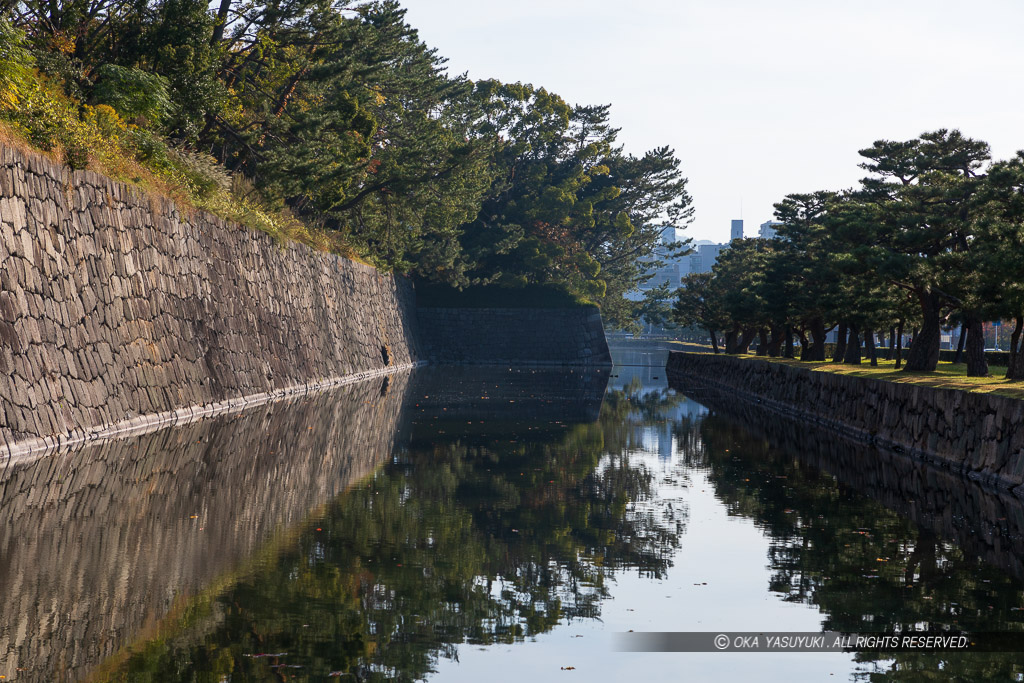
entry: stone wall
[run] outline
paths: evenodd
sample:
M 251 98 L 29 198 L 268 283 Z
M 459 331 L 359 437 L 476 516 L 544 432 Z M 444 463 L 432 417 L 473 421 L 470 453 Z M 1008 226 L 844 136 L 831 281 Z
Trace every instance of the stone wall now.
M 1012 489 L 1017 496 L 1024 496 L 1024 429 L 1019 428 L 1024 416 L 1024 401 L 997 396 L 845 376 L 777 363 L 718 355 L 672 352 L 666 368 L 671 382 L 694 378 L 781 413 L 840 432 L 849 437 L 926 460 L 1001 489 Z
M 1024 579 L 1024 502 L 1020 498 L 965 479 L 949 469 L 837 435 L 833 430 L 808 425 L 806 420 L 763 409 L 755 403 L 735 400 L 733 391 L 709 387 L 703 379 L 673 381 L 674 387 L 709 408 L 716 417 L 735 422 L 738 430 L 763 438 L 773 449 L 834 476 L 839 482 L 875 500 L 941 538 L 951 540 L 970 555 L 976 555 L 1019 579 Z
M 432 362 L 475 364 L 612 365 L 599 310 L 595 307 L 559 308 L 419 308 L 418 321 L 425 356 Z
M 94 433 L 180 420 L 200 409 L 251 396 L 274 397 L 348 377 L 359 377 L 407 366 L 417 361 L 413 288 L 405 279 L 382 275 L 370 267 L 295 244 L 280 244 L 268 235 L 225 222 L 202 212 L 190 212 L 91 172 L 74 172 L 45 158 L 0 146 L 0 456 L 82 440 Z
M 286 547 L 290 537 L 316 520 L 320 507 L 369 475 L 392 455 L 399 434 L 409 375 L 401 372 L 390 376 L 183 426 L 103 443 L 56 456 L 0 465 L 0 675 L 9 680 L 48 682 L 85 680 L 95 667 L 139 639 L 153 636 L 153 627 L 216 582 L 241 576 L 262 550 Z

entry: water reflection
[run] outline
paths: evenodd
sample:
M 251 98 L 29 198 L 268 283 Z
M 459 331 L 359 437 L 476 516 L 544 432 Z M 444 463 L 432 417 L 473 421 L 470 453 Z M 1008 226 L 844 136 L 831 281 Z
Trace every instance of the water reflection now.
M 238 414 L 28 462 L 8 465 L 0 470 L 0 675 L 9 680 L 51 681 L 82 680 L 105 658 L 120 654 L 132 642 L 151 636 L 172 615 L 195 629 L 220 619 L 223 609 L 209 596 L 238 572 L 291 541 L 289 535 L 315 510 L 369 474 L 392 453 L 409 375 L 398 374 L 386 379 L 349 386 L 311 399 L 269 405 Z
M 158 680 L 172 661 L 177 680 L 214 680 L 230 674 L 233 680 L 276 680 L 283 668 L 304 681 L 351 674 L 358 680 L 420 680 L 431 671 L 439 657 L 455 657 L 457 644 L 509 643 L 543 633 L 568 620 L 598 618 L 613 573 L 626 567 L 652 578 L 665 577 L 684 526 L 681 516 L 652 507 L 634 508 L 631 504 L 652 498 L 652 477 L 645 468 L 634 465 L 623 447 L 622 412 L 600 410 L 605 376 L 592 377 L 557 372 L 480 374 L 465 379 L 465 401 L 431 399 L 454 390 L 445 374 L 418 375 L 410 393 L 409 438 L 367 484 L 339 497 L 305 529 L 295 544 L 215 597 L 217 623 L 201 634 L 187 627 L 134 652 L 114 678 Z M 466 405 L 484 400 L 482 413 L 473 413 Z M 465 420 L 473 430 L 453 429 Z M 597 413 L 597 422 L 576 421 Z M 522 401 L 523 409 L 505 408 Z
M 0 478 L 0 596 L 0 673 L 9 680 L 224 681 L 422 680 L 449 666 L 471 646 L 484 648 L 499 668 L 524 647 L 553 648 L 544 637 L 582 623 L 641 629 L 643 624 L 607 614 L 614 597 L 634 616 L 669 597 L 688 598 L 673 626 L 693 628 L 709 615 L 694 613 L 719 573 L 752 586 L 759 614 L 771 620 L 796 605 L 828 630 L 860 632 L 930 627 L 975 630 L 1023 630 L 1024 520 L 1020 503 L 902 458 L 872 452 L 696 387 L 672 388 L 619 366 L 609 372 L 445 367 L 346 388 L 319 397 L 8 468 Z M 877 680 L 942 679 L 1013 678 L 1022 669 L 1011 654 L 857 656 L 859 676 Z M 708 499 L 765 543 L 749 568 L 692 552 L 695 536 L 734 538 L 722 526 L 696 533 L 688 501 L 706 511 Z M 740 666 L 759 666 L 714 654 L 714 674 L 727 679 Z M 615 657 L 595 638 L 586 652 L 594 663 Z M 628 665 L 646 675 L 665 661 L 651 657 Z M 615 680 L 622 671 L 596 666 L 587 679 Z M 734 631 L 773 625 L 748 622 L 721 624 Z
M 678 434 L 688 439 L 684 451 L 686 466 L 705 468 L 718 496 L 732 514 L 753 519 L 769 537 L 768 561 L 772 574 L 769 589 L 786 601 L 813 605 L 822 612 L 824 631 L 893 633 L 918 629 L 1021 632 L 1020 644 L 1024 650 L 1024 598 L 1020 572 L 1024 555 L 1021 501 L 989 491 L 959 477 L 896 454 L 881 453 L 749 405 L 704 386 L 679 387 L 712 409 L 698 424 L 679 424 Z M 858 677 L 876 681 L 930 680 L 941 671 L 941 680 L 1016 680 L 1024 670 L 1018 653 L 901 653 L 881 656 L 860 652 Z

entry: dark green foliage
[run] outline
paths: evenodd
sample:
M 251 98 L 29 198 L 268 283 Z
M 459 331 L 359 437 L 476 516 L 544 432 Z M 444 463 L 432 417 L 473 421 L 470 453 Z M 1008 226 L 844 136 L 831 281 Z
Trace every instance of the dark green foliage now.
M 717 324 L 737 341 L 729 350 L 745 351 L 745 342 L 762 330 L 772 333 L 768 353 L 779 350 L 775 342 L 785 329 L 795 330 L 803 345 L 802 360 L 825 360 L 824 340 L 827 329 L 849 330 L 852 346 L 843 353 L 844 362 L 860 362 L 859 340 L 871 342 L 874 333 L 901 330 L 914 337 L 905 368 L 912 371 L 933 371 L 939 359 L 940 327 L 964 324 L 972 333 L 967 336 L 968 375 L 987 375 L 981 321 L 1012 317 L 1020 324 L 1011 338 L 1010 377 L 1024 378 L 1024 354 L 1019 354 L 1024 323 L 1024 295 L 1019 284 L 1024 278 L 1019 256 L 1024 245 L 1024 155 L 984 168 L 989 159 L 988 144 L 963 136 L 959 131 L 942 129 L 908 141 L 878 141 L 860 152 L 868 161 L 861 165 L 873 174 L 853 190 L 789 195 L 776 205 L 779 238 L 772 240 L 742 240 L 722 254 L 710 280 L 689 283 L 698 293 L 680 293 L 676 319 L 696 325 L 703 290 L 717 293 L 727 319 Z
M 553 286 L 600 304 L 610 324 L 629 325 L 639 311 L 622 296 L 640 284 L 660 256 L 659 228 L 666 220 L 683 227 L 693 212 L 677 158 L 664 146 L 635 158 L 617 145 L 607 106 L 573 106 L 544 88 L 448 75 L 444 59 L 421 41 L 396 0 L 268 3 L 223 0 L 214 7 L 199 0 L 21 0 L 7 10 L 14 23 L 27 31 L 39 67 L 77 101 L 112 106 L 126 125 L 111 133 L 143 163 L 186 185 L 189 196 L 205 197 L 215 173 L 192 174 L 200 154 L 209 154 L 233 173 L 242 175 L 266 202 L 315 226 L 335 231 L 354 251 L 376 265 L 459 288 L 490 283 L 518 289 L 530 285 Z M 69 159 L 83 166 L 92 147 L 65 144 Z M 35 126 L 51 147 L 59 137 Z
M 629 304 L 621 297 L 644 280 L 660 242 L 661 216 L 683 226 L 691 217 L 690 199 L 673 153 L 667 148 L 656 149 L 637 159 L 615 145 L 617 130 L 608 125 L 608 106 L 571 107 L 555 94 L 527 85 L 485 81 L 475 84 L 485 115 L 481 130 L 498 133 L 509 142 L 499 149 L 494 163 L 497 176 L 475 220 L 464 227 L 463 246 L 476 266 L 467 273 L 473 281 L 495 281 L 513 288 L 533 283 L 556 283 L 601 304 L 607 321 L 612 325 L 632 319 L 633 314 L 621 315 Z
M 195 0 L 163 0 L 156 5 L 152 23 L 145 26 L 139 39 L 139 52 L 131 56 L 143 67 L 166 79 L 173 104 L 164 123 L 169 133 L 178 140 L 195 142 L 203 128 L 207 117 L 215 115 L 224 104 L 226 97 L 222 83 L 217 79 L 220 51 L 209 43 L 215 20 L 208 14 L 206 2 Z
M 678 289 L 672 311 L 673 319 L 678 326 L 686 328 L 698 328 L 706 331 L 710 334 L 713 347 L 717 354 L 718 348 L 716 335 L 718 330 L 726 329 L 731 326 L 731 321 L 724 306 L 722 289 L 717 286 L 720 282 L 715 280 L 713 273 L 693 273 L 683 278 L 682 287 Z

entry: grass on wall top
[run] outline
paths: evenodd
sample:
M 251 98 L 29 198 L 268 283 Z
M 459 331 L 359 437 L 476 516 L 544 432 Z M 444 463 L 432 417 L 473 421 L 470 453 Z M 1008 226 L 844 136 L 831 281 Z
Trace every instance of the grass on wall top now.
M 760 360 L 800 367 L 813 371 L 823 372 L 895 382 L 913 384 L 935 388 L 955 389 L 977 393 L 988 393 L 1018 399 L 1024 399 L 1024 382 L 1008 380 L 1004 377 L 1007 367 L 990 365 L 988 377 L 967 377 L 965 363 L 956 364 L 940 361 L 935 372 L 908 372 L 895 368 L 895 361 L 878 358 L 878 367 L 872 367 L 868 359 L 863 359 L 861 365 L 848 365 L 826 361 L 810 362 L 784 358 L 760 357 L 750 354 L 742 354 L 734 357 Z

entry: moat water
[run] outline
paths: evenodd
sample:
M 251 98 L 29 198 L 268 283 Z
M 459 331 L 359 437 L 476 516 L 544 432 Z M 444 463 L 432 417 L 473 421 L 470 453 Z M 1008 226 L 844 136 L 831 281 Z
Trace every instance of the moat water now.
M 312 397 L 48 458 L 0 465 L 0 674 L 4 681 L 621 681 L 1024 680 L 1024 655 L 1018 652 L 821 652 L 817 653 L 625 652 L 620 643 L 629 631 L 897 633 L 924 629 L 1017 633 L 1024 652 L 1024 513 L 1018 501 L 928 467 L 836 439 L 695 386 L 669 386 L 663 367 L 668 344 L 621 342 L 613 346 L 614 369 L 578 371 L 494 368 L 426 368 Z

